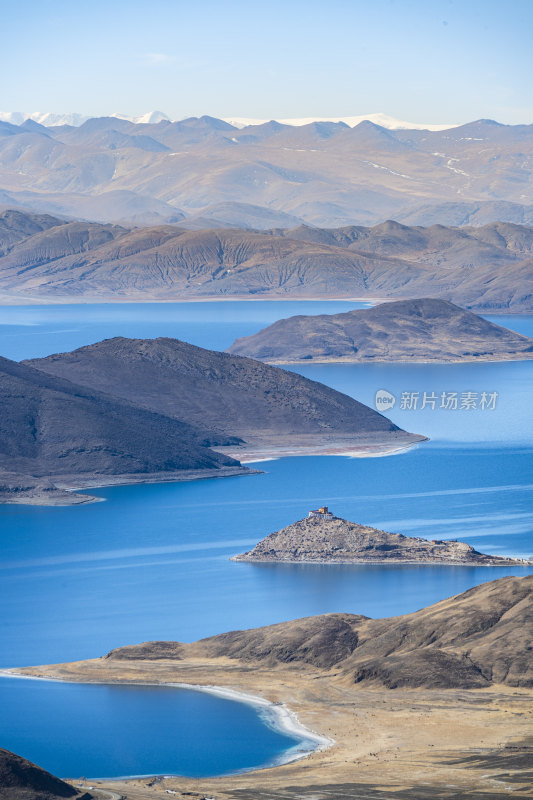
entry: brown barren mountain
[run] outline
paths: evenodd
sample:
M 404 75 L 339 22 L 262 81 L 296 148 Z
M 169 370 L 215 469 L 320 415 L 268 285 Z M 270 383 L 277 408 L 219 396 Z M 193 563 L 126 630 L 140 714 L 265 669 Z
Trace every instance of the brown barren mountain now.
M 236 340 L 227 352 L 251 357 L 270 363 L 295 363 L 311 360 L 318 362 L 421 361 L 459 361 L 527 359 L 533 358 L 533 339 L 494 324 L 449 302 L 432 297 L 380 304 L 371 308 L 330 315 L 296 316 L 280 320 L 253 335 Z
M 43 674 L 61 677 L 91 676 L 91 680 L 98 680 L 98 675 L 126 663 L 145 664 L 148 671 L 153 663 L 176 661 L 180 668 L 188 663 L 225 659 L 256 668 L 301 669 L 303 674 L 310 667 L 331 672 L 331 680 L 341 679 L 348 684 L 366 684 L 394 689 L 399 687 L 452 688 L 482 688 L 497 684 L 533 688 L 533 662 L 531 656 L 533 625 L 533 574 L 525 577 L 506 577 L 477 586 L 463 593 L 413 613 L 391 618 L 371 619 L 360 615 L 337 613 L 305 618 L 255 629 L 224 633 L 188 644 L 178 642 L 158 641 L 117 648 L 101 659 L 48 667 L 23 669 L 23 674 Z
M 96 660 L 23 669 L 22 673 L 80 682 L 185 684 L 207 688 L 220 687 L 258 695 L 298 714 L 299 721 L 330 741 L 307 758 L 264 770 L 216 778 L 188 779 L 177 777 L 98 782 L 98 788 L 119 792 L 129 800 L 162 799 L 173 793 L 184 800 L 192 796 L 234 800 L 304 800 L 323 798 L 342 800 L 495 800 L 530 798 L 531 782 L 531 724 L 533 596 L 533 574 L 523 578 L 506 577 L 482 585 L 414 613 L 393 618 L 372 620 L 356 614 L 333 613 L 245 631 L 233 631 L 189 644 L 163 640 L 119 648 Z
M 448 228 L 438 225 L 427 228 L 412 228 L 389 221 L 371 228 L 353 226 L 337 229 L 299 228 L 262 231 L 230 229 L 187 230 L 173 225 L 131 229 L 112 225 L 64 221 L 43 229 L 39 216 L 28 214 L 27 228 L 38 227 L 32 235 L 21 235 L 22 222 L 10 212 L 4 217 L 4 226 L 14 226 L 14 239 L 0 254 L 0 291 L 5 298 L 25 297 L 33 301 L 114 299 L 134 301 L 236 297 L 395 298 L 435 296 L 480 310 L 525 311 L 533 309 L 533 228 L 500 222 L 480 228 Z
M 105 659 L 119 660 L 198 659 L 227 658 L 251 664 L 275 666 L 281 669 L 299 664 L 341 673 L 348 682 L 373 684 L 392 689 L 404 686 L 434 688 L 480 688 L 499 683 L 520 687 L 533 687 L 533 663 L 531 656 L 533 625 L 533 575 L 522 578 L 503 578 L 480 586 L 411 614 L 393 618 L 374 620 L 351 614 L 328 614 L 246 631 L 238 631 L 222 634 L 187 645 L 155 642 L 112 650 Z

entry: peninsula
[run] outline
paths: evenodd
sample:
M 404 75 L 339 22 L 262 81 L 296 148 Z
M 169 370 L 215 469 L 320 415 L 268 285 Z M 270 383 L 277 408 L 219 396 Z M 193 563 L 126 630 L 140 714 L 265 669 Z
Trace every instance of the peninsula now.
M 445 300 L 433 298 L 422 298 L 380 304 L 374 307 L 329 315 L 305 316 L 300 315 L 280 320 L 251 336 L 237 339 L 227 352 L 247 356 L 271 363 L 299 363 L 311 360 L 315 363 L 339 362 L 356 363 L 409 361 L 407 362 L 450 362 L 522 360 L 533 358 L 533 339 L 492 323 L 473 313 Z
M 487 555 L 479 552 L 466 543 L 455 540 L 430 540 L 423 538 L 406 536 L 400 533 L 390 533 L 333 516 L 326 507 L 309 513 L 309 516 L 265 537 L 251 551 L 232 557 L 236 561 L 335 564 L 363 563 L 388 564 L 425 564 L 499 566 L 518 566 L 531 563 L 526 560 Z
M 0 358 L 0 502 L 59 504 L 87 502 L 90 497 L 65 491 L 71 488 L 252 474 L 241 462 L 290 453 L 360 453 L 391 452 L 411 446 L 425 437 L 405 432 L 382 415 L 350 397 L 304 377 L 253 360 L 203 349 L 174 339 L 147 340 L 116 338 L 66 353 L 20 363 Z
M 334 741 L 333 745 L 304 759 L 269 769 L 267 794 L 264 771 L 196 780 L 179 777 L 86 782 L 86 786 L 115 791 L 129 800 L 162 799 L 171 794 L 231 800 L 320 798 L 386 800 L 392 797 L 426 800 L 432 798 L 501 800 L 505 797 L 525 800 L 531 785 L 531 701 L 533 682 L 530 635 L 533 623 L 533 574 L 523 578 L 507 577 L 483 584 L 417 612 L 389 619 L 371 619 L 357 614 L 335 613 L 215 636 L 189 644 L 163 640 L 119 648 L 93 660 L 5 671 L 18 674 L 79 682 L 120 683 L 158 683 L 220 686 L 261 696 L 273 702 L 287 704 L 305 726 Z
M 379 413 L 348 396 L 317 382 L 258 361 L 202 348 L 172 338 L 136 339 L 117 337 L 69 352 L 23 362 L 27 366 L 45 373 L 112 396 L 146 410 L 176 419 L 202 433 L 199 442 L 242 462 L 273 455 L 360 452 L 386 452 L 411 446 L 426 437 L 405 432 Z

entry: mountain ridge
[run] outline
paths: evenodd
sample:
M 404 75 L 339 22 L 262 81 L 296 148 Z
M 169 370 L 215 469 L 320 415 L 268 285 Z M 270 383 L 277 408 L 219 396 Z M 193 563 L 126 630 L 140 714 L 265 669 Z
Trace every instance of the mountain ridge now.
M 69 488 L 252 474 L 253 470 L 240 465 L 243 456 L 257 456 L 271 448 L 286 452 L 290 445 L 314 454 L 326 446 L 336 452 L 349 450 L 400 450 L 426 438 L 405 432 L 377 412 L 347 396 L 295 374 L 248 359 L 203 349 L 174 339 L 136 340 L 117 337 L 67 353 L 19 363 L 0 357 L 0 399 L 3 411 L 0 420 L 0 502 L 26 502 L 62 505 L 87 501 L 87 497 L 64 492 Z
M 176 339 L 162 338 L 147 340 L 116 337 L 66 353 L 21 362 L 25 365 L 56 379 L 70 379 L 78 385 L 92 388 L 155 413 L 162 413 L 196 429 L 205 428 L 220 439 L 213 445 L 224 449 L 224 439 L 231 452 L 238 452 L 241 441 L 261 443 L 281 439 L 285 442 L 292 437 L 371 437 L 393 438 L 404 434 L 390 420 L 355 400 L 322 384 L 251 359 L 201 348 Z
M 464 228 L 407 226 L 391 220 L 372 227 L 315 228 L 303 225 L 290 229 L 242 230 L 232 228 L 189 230 L 183 224 L 128 228 L 112 224 L 86 223 L 19 211 L 0 212 L 0 293 L 44 300 L 59 298 L 162 300 L 210 297 L 320 297 L 395 298 L 435 296 L 473 309 L 519 312 L 533 310 L 533 227 L 499 222 L 476 228 Z
M 93 795 L 83 790 L 79 790 L 26 759 L 10 751 L 0 748 L 0 788 L 3 800 L 58 800 L 62 798 L 72 798 L 79 800 L 92 800 Z
M 249 630 L 228 632 L 187 644 L 179 642 L 150 642 L 117 648 L 102 658 L 86 664 L 97 671 L 111 661 L 117 664 L 165 662 L 196 663 L 219 659 L 228 660 L 255 668 L 314 670 L 325 671 L 351 685 L 358 684 L 385 688 L 480 689 L 499 684 L 528 688 L 533 687 L 533 668 L 529 654 L 530 645 L 523 631 L 530 630 L 533 610 L 533 576 L 499 578 L 415 612 L 392 618 L 372 619 L 356 614 L 334 613 L 300 619 Z M 70 666 L 83 673 L 84 661 Z
M 263 124 L 272 120 L 284 124 L 298 126 L 316 122 L 343 122 L 351 127 L 363 121 L 368 120 L 393 129 L 445 130 L 458 125 L 452 124 L 430 123 L 426 124 L 407 122 L 379 112 L 366 115 L 356 115 L 340 117 L 312 117 L 285 119 L 281 118 L 271 118 L 259 119 L 240 117 L 222 118 L 227 122 L 235 127 Z M 72 125 L 77 127 L 87 121 L 98 117 L 72 112 L 59 113 L 55 112 L 18 112 L 0 111 L 0 120 L 13 124 L 20 125 L 29 119 L 45 126 Z M 110 117 L 121 119 L 138 124 L 154 124 L 162 121 L 179 122 L 188 118 L 180 118 L 172 119 L 163 112 L 155 110 L 139 115 L 131 115 L 114 112 Z
M 526 125 L 502 125 L 489 120 L 479 120 L 443 130 L 394 129 L 366 119 L 351 127 L 344 122 L 301 120 L 301 126 L 272 122 L 236 127 L 208 115 L 173 122 L 150 117 L 136 122 L 115 116 L 88 119 L 77 127 L 68 124 L 45 127 L 34 120 L 17 125 L 0 120 L 0 180 L 3 203 L 54 214 L 73 215 L 106 222 L 137 220 L 145 225 L 158 214 L 161 222 L 173 221 L 177 212 L 196 219 L 212 206 L 231 203 L 241 204 L 234 224 L 240 227 L 258 226 L 258 208 L 267 215 L 261 227 L 268 227 L 268 213 L 285 213 L 307 224 L 329 227 L 351 224 L 373 225 L 391 217 L 419 223 L 431 216 L 444 223 L 531 220 L 533 215 L 532 168 L 533 127 Z M 245 210 L 247 203 L 255 208 L 249 217 Z

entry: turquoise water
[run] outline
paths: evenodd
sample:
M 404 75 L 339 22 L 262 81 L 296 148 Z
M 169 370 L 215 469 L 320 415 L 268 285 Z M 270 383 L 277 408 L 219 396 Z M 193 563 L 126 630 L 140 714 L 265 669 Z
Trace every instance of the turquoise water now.
M 117 777 L 135 775 L 177 774 L 194 777 L 235 772 L 277 762 L 282 752 L 289 756 L 302 747 L 297 739 L 273 729 L 267 720 L 262 719 L 251 705 L 197 691 L 164 686 L 87 685 L 0 678 L 2 693 L 2 714 L 10 720 L 9 729 L 2 734 L 2 746 L 26 757 L 57 775 L 73 777 Z
M 373 405 L 376 390 L 385 388 L 400 397 L 402 392 L 498 392 L 498 401 L 494 410 L 402 410 L 397 403 L 388 416 L 403 427 L 430 436 L 432 440 L 400 455 L 367 459 L 335 457 L 290 458 L 260 463 L 265 475 L 187 483 L 116 487 L 96 491 L 106 502 L 76 508 L 0 507 L 0 601 L 1 605 L 0 666 L 39 664 L 96 657 L 117 646 L 155 639 L 192 640 L 231 629 L 252 627 L 330 611 L 345 611 L 377 617 L 407 613 L 481 583 L 508 574 L 531 574 L 533 568 L 265 565 L 230 562 L 229 557 L 247 549 L 269 533 L 305 515 L 316 503 L 328 503 L 338 515 L 393 531 L 431 538 L 459 538 L 488 553 L 530 556 L 533 552 L 532 494 L 533 490 L 533 365 L 532 361 L 473 365 L 303 365 L 294 369 Z M 115 334 L 134 336 L 173 335 L 204 346 L 222 348 L 282 316 L 297 313 L 326 313 L 354 306 L 346 303 L 293 303 L 260 301 L 251 303 L 212 303 L 135 306 L 66 306 L 1 309 L 2 354 L 15 359 L 68 349 Z M 0 681 L 3 732 L 24 729 L 28 737 L 21 753 L 27 756 L 47 738 L 43 731 L 19 721 L 19 708 L 28 715 L 36 701 L 47 703 L 54 684 L 21 681 L 16 685 L 17 705 L 11 703 L 12 681 Z M 139 738 L 154 723 L 151 700 L 131 710 L 138 688 L 124 694 L 121 687 L 106 687 L 103 696 L 119 720 L 139 716 Z M 140 756 L 128 773 L 173 772 L 184 743 L 169 736 L 163 767 L 149 767 Z M 505 317 L 498 321 L 521 332 L 533 334 L 533 317 Z M 86 700 L 55 700 L 60 717 L 75 716 Z M 224 725 L 239 738 L 241 721 L 232 704 Z M 99 760 L 76 772 L 122 774 L 122 766 L 112 773 Z M 236 738 L 230 749 L 236 757 L 232 771 L 248 764 Z M 205 775 L 227 770 L 203 751 Z M 63 757 L 60 740 L 40 762 L 53 770 L 52 755 Z M 205 729 L 189 738 L 201 751 Z M 260 743 L 263 728 L 263 724 L 253 736 Z M 99 758 L 91 746 L 86 758 Z M 288 745 L 277 741 L 278 754 Z M 8 747 L 5 733 L 0 742 Z

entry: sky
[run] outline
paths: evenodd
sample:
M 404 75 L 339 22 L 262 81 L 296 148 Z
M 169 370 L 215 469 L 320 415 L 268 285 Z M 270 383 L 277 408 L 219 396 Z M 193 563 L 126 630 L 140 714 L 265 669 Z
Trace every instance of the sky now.
M 276 118 L 355 115 L 380 112 L 411 122 L 460 123 L 487 117 L 509 124 L 533 123 L 533 95 L 532 0 L 343 0 L 260 0 L 217 0 L 106 0 L 26 0 L 4 5 L 1 16 L 0 111 L 72 111 L 98 116 L 116 112 L 137 115 L 158 109 L 175 119 L 196 116 Z

